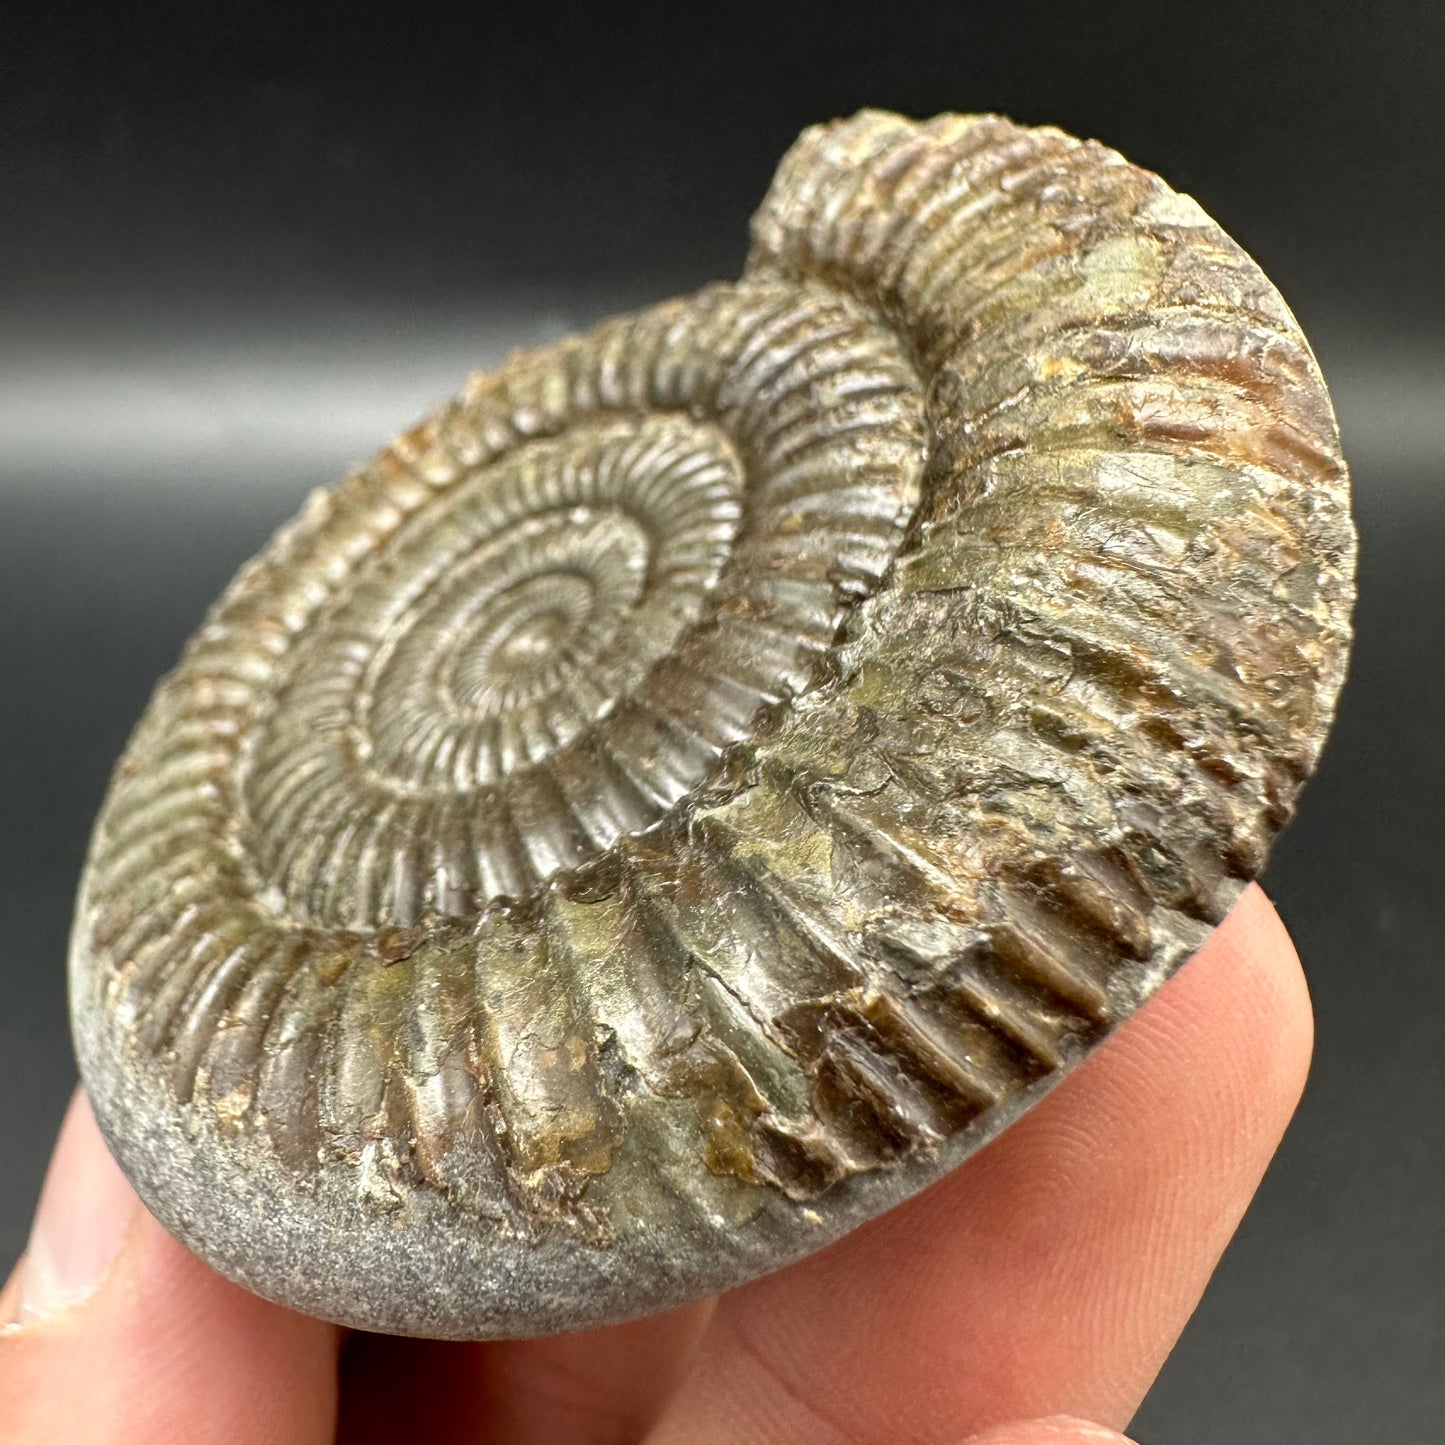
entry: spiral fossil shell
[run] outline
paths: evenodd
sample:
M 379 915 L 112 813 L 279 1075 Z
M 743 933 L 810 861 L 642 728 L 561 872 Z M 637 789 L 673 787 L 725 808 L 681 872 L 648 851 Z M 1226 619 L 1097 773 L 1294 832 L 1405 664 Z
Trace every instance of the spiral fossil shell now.
M 1346 662 L 1355 545 L 1329 397 L 1295 321 L 1259 269 L 1194 203 L 1101 146 L 994 117 L 861 115 L 804 133 L 761 204 L 745 276 L 509 362 L 309 505 L 238 575 L 155 695 L 115 772 L 84 877 L 70 956 L 74 1025 L 84 1078 L 117 1156 L 159 1218 L 210 1262 L 263 1294 L 357 1326 L 464 1338 L 529 1334 L 622 1319 L 722 1288 L 810 1251 L 937 1178 L 1018 1115 L 1187 959 L 1261 865 L 1323 743 Z

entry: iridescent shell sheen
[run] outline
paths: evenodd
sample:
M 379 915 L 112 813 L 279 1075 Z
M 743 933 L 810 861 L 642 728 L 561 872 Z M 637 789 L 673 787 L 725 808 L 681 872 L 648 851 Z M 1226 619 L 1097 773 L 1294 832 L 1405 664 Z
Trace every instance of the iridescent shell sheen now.
M 311 503 L 238 575 L 159 688 L 118 766 L 86 867 L 70 957 L 75 1031 L 84 1077 L 116 1155 L 158 1217 L 209 1262 L 266 1296 L 361 1327 L 460 1337 L 533 1334 L 623 1319 L 721 1289 L 815 1249 L 949 1170 L 1039 1097 L 1188 958 L 1261 865 L 1322 745 L 1347 660 L 1354 548 L 1345 471 L 1327 394 L 1297 324 L 1259 269 L 1194 203 L 1101 146 L 983 115 L 912 121 L 866 113 L 804 133 L 757 213 L 745 276 L 511 361 Z

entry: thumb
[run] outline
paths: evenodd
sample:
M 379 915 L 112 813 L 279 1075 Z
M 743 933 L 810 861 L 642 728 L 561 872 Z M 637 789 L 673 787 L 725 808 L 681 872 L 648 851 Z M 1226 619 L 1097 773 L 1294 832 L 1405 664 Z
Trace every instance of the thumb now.
M 184 1440 L 199 1445 L 315 1445 L 332 1440 L 335 1426 L 337 1330 L 254 1297 L 212 1271 L 166 1234 L 144 1209 L 105 1147 L 83 1093 L 73 1098 L 47 1175 L 26 1253 L 0 1298 L 0 1439 L 11 1445 L 63 1440 L 78 1445 L 148 1445 L 157 1440 Z

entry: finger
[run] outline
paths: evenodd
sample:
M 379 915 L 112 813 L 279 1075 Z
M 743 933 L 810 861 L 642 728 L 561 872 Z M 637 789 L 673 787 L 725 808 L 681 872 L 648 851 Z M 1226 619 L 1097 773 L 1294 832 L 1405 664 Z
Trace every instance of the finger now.
M 1126 1437 L 1111 1429 L 1077 1417 L 1051 1416 L 1032 1420 L 1013 1422 L 993 1427 L 969 1438 L 963 1445 L 1133 1445 Z
M 4 1295 L 9 1324 L 0 1336 L 0 1416 L 6 1445 L 90 1445 L 151 1445 L 157 1441 L 186 1441 L 188 1445 L 307 1445 L 332 1440 L 335 1409 L 336 1330 L 262 1301 L 215 1274 L 168 1236 L 143 1208 L 105 1149 L 86 1098 L 78 1092 L 69 1109 L 45 1183 L 28 1250 Z
M 456 1345 L 364 1335 L 351 1342 L 343 1368 L 343 1400 L 338 1445 L 383 1445 L 406 1437 L 435 1442 L 494 1440 L 513 1445 L 613 1445 L 642 1438 L 691 1366 L 696 1344 L 712 1311 L 710 1303 L 618 1327 L 539 1340 Z
M 1067 1412 L 1123 1428 L 1187 1319 L 1250 1198 L 1300 1095 L 1311 1049 L 1310 1010 L 1298 958 L 1264 894 L 1251 888 L 1197 956 L 1065 1084 L 961 1169 L 912 1201 L 799 1265 L 723 1298 L 693 1374 L 656 1433 L 657 1442 L 843 1441 L 950 1442 L 999 1422 Z

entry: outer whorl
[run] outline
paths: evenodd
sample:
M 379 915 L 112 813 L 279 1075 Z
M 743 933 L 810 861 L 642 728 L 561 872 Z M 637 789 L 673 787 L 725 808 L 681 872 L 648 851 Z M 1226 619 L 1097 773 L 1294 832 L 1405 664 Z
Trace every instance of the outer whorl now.
M 991 117 L 862 115 L 803 135 L 757 214 L 746 276 L 510 362 L 309 505 L 234 581 L 155 695 L 114 775 L 83 881 L 71 953 L 73 1019 L 84 1078 L 116 1155 L 157 1217 L 207 1260 L 260 1293 L 360 1327 L 459 1337 L 531 1334 L 619 1320 L 727 1287 L 814 1249 L 949 1170 L 1033 1102 L 1194 951 L 1262 863 L 1322 745 L 1345 666 L 1354 556 L 1346 477 L 1326 389 L 1292 316 L 1257 267 L 1194 203 L 1100 146 Z

